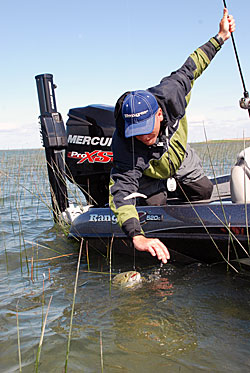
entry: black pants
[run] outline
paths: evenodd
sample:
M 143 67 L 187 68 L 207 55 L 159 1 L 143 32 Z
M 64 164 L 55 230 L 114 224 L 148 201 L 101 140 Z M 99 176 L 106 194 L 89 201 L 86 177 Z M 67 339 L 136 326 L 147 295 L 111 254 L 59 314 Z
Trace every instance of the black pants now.
M 205 200 L 210 198 L 213 190 L 213 185 L 211 181 L 205 176 L 202 177 L 202 178 L 193 182 L 187 183 L 187 184 L 180 182 L 177 181 L 177 188 L 175 192 L 173 192 L 173 197 L 177 197 L 183 201 L 188 201 L 186 200 L 192 201 Z M 169 197 L 171 197 L 171 192 L 168 192 Z
M 145 194 L 148 198 L 147 199 L 141 198 L 137 199 L 138 205 L 162 205 L 167 204 L 167 198 L 177 198 L 184 202 L 191 201 L 205 200 L 210 198 L 213 190 L 213 183 L 205 176 L 200 159 L 194 150 L 189 146 L 187 146 L 186 156 L 180 168 L 174 176 L 177 184 L 177 189 L 173 192 L 168 192 L 167 187 L 166 180 L 153 179 L 144 175 L 141 179 L 138 192 Z
M 166 183 L 162 183 L 162 187 L 157 190 L 155 189 L 153 195 L 146 194 L 148 197 L 147 199 L 139 198 L 137 202 L 138 205 L 145 205 L 158 206 L 162 205 L 167 204 L 167 198 L 177 198 L 183 202 L 203 200 L 209 199 L 211 196 L 213 188 L 212 182 L 204 175 L 202 178 L 196 181 L 185 184 L 177 180 L 177 187 L 175 192 L 169 192 L 166 187 Z M 143 193 L 145 194 L 145 189 Z

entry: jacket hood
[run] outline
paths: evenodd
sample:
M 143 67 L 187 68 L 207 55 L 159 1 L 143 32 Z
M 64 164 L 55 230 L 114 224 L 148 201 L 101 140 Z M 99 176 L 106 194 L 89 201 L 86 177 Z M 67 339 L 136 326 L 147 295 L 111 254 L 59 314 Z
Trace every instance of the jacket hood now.
M 122 105 L 124 100 L 127 95 L 131 93 L 131 91 L 127 91 L 118 99 L 116 104 L 115 106 L 114 115 L 116 124 L 116 128 L 120 136 L 125 137 L 125 125 L 124 120 L 122 116 Z

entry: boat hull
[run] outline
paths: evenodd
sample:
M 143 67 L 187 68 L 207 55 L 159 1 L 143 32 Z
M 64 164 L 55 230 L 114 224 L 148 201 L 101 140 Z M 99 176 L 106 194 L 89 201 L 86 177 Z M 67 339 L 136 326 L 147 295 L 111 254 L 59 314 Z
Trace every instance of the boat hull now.
M 246 224 L 250 215 L 250 204 L 233 204 L 229 201 L 212 203 L 177 204 L 162 206 L 143 206 L 137 208 L 141 224 L 146 236 L 149 237 L 159 238 L 170 250 L 202 262 L 211 263 L 221 261 L 225 258 L 231 260 L 246 257 L 249 245 L 248 234 L 248 224 Z M 137 255 L 131 243 L 127 238 L 117 223 L 116 217 L 109 208 L 90 208 L 87 212 L 82 214 L 74 220 L 71 226 L 69 237 L 84 238 L 101 251 L 106 251 L 112 242 L 113 249 L 118 253 L 133 255 Z

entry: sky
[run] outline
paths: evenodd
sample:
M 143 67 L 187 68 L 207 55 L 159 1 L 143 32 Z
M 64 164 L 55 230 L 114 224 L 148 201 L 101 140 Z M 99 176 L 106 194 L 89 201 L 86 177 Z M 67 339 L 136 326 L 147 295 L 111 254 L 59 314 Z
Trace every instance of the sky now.
M 180 67 L 191 53 L 217 33 L 223 12 L 223 0 L 192 0 L 186 1 L 150 0 L 35 0 L 1 0 L 0 26 L 1 57 L 0 62 L 0 149 L 41 148 L 38 119 L 39 109 L 35 78 L 37 74 L 52 73 L 56 87 L 57 108 L 66 124 L 68 109 L 93 104 L 103 104 L 114 105 L 118 97 L 127 90 L 145 89 L 158 84 L 161 79 Z M 206 135 L 208 140 L 250 137 L 250 120 L 247 112 L 239 107 L 239 100 L 243 95 L 243 89 L 231 41 L 229 39 L 204 73 L 195 83 L 187 113 L 189 128 L 188 142 L 204 141 Z M 227 0 L 228 9 L 236 21 L 236 30 L 234 36 L 246 85 L 250 87 L 249 17 L 250 11 L 250 0 Z

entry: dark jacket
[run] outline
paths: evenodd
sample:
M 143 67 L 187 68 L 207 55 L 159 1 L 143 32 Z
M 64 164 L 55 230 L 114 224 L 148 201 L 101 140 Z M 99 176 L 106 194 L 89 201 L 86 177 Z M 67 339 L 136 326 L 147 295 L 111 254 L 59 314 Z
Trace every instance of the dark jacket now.
M 112 144 L 114 160 L 114 166 L 111 172 L 110 185 L 110 195 L 109 202 L 112 210 L 118 218 L 118 222 L 126 234 L 130 237 L 143 233 L 133 199 L 124 200 L 124 198 L 133 193 L 138 191 L 140 178 L 144 175 L 158 179 L 166 179 L 172 176 L 176 173 L 183 161 L 187 144 L 187 123 L 185 111 L 190 99 L 191 90 L 195 81 L 202 73 L 206 68 L 221 46 L 216 38 L 211 38 L 208 42 L 193 52 L 188 58 L 181 68 L 161 80 L 160 84 L 154 87 L 148 89 L 156 98 L 163 112 L 163 118 L 159 135 L 156 142 L 153 146 L 148 146 L 139 141 L 135 137 L 125 138 L 124 133 L 124 123 L 121 113 L 122 103 L 128 92 L 122 95 L 117 102 L 115 110 L 116 126 L 116 130 L 113 136 Z

